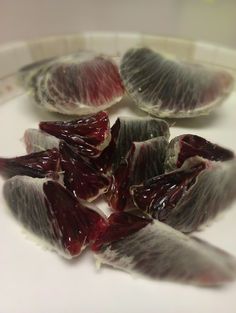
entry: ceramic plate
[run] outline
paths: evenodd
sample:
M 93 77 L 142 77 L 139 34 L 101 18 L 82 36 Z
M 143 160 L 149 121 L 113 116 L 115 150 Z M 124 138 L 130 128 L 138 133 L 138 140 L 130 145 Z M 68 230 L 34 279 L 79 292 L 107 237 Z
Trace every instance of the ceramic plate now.
M 116 313 L 171 312 L 175 313 L 192 312 L 236 313 L 236 282 L 220 289 L 207 289 L 134 277 L 128 274 L 103 266 L 99 269 L 96 268 L 93 256 L 89 251 L 84 253 L 81 257 L 72 261 L 66 261 L 53 252 L 45 249 L 34 241 L 17 223 L 10 214 L 0 192 L 0 313 L 41 313 L 46 312 L 67 313 Z M 159 37 L 137 34 L 87 33 L 60 37 L 54 37 L 28 42 L 17 42 L 0 47 L 0 156 L 7 156 L 19 155 L 25 152 L 21 139 L 25 129 L 31 127 L 37 127 L 38 121 L 50 119 L 57 119 L 58 115 L 42 111 L 36 108 L 30 99 L 18 86 L 14 74 L 21 66 L 31 62 L 56 55 L 61 55 L 81 49 L 94 50 L 114 56 L 120 56 L 128 47 L 141 46 L 147 46 L 164 53 L 173 54 L 185 60 L 207 63 L 214 66 L 228 68 L 235 76 L 236 70 L 236 51 L 203 43 L 186 41 L 181 39 Z M 197 134 L 236 151 L 236 94 L 235 90 L 225 103 L 209 116 L 192 119 L 177 120 L 171 128 L 171 137 L 184 133 L 192 133 Z M 223 215 L 196 235 L 236 255 L 236 203 Z M 146 116 L 140 110 L 121 102 L 109 110 L 112 123 L 119 115 Z M 0 177 L 0 190 L 4 182 Z M 101 204 L 101 208 L 105 209 L 105 205 Z

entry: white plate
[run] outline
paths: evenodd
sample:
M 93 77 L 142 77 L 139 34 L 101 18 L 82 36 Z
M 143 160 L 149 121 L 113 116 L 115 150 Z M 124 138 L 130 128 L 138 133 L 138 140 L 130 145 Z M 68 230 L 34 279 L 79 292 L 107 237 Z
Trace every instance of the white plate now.
M 125 273 L 105 267 L 97 271 L 91 252 L 84 253 L 80 258 L 71 262 L 61 259 L 56 253 L 45 250 L 30 239 L 9 213 L 1 193 L 0 194 L 0 313 L 41 313 L 46 312 L 67 313 L 116 313 L 171 312 L 175 313 L 196 312 L 232 313 L 236 311 L 236 283 L 220 289 L 206 289 L 133 277 Z M 13 73 L 22 65 L 42 58 L 74 51 L 82 48 L 93 49 L 115 55 L 121 54 L 124 50 L 131 46 L 146 45 L 164 52 L 173 53 L 185 59 L 206 62 L 236 70 L 236 52 L 207 44 L 195 43 L 182 40 L 134 34 L 112 34 L 85 34 L 45 39 L 27 43 L 16 43 L 0 48 L 0 77 L 7 76 Z M 27 95 L 23 95 L 3 103 L 0 107 L 0 155 L 5 156 L 24 154 L 24 147 L 20 140 L 25 129 L 31 127 L 37 127 L 37 123 L 42 120 L 56 118 L 57 116 L 40 110 L 33 106 Z M 185 120 L 178 120 L 171 130 L 171 137 L 184 133 L 194 133 L 230 148 L 236 151 L 236 92 L 234 92 L 224 105 L 208 117 Z M 236 255 L 236 204 L 230 210 L 202 232 L 197 235 L 235 255 Z M 112 108 L 109 112 L 113 122 L 117 115 L 145 115 L 140 110 L 123 105 Z M 8 78 L 0 83 L 0 99 L 6 99 L 10 93 L 14 94 L 18 90 L 12 82 L 12 78 Z M 0 189 L 4 181 L 0 179 Z

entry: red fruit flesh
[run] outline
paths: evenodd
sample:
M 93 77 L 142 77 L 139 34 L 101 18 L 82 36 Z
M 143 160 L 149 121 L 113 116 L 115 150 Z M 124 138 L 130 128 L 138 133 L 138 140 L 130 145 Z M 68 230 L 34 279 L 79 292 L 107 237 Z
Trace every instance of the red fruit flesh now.
M 66 187 L 77 197 L 81 199 L 90 201 L 96 198 L 101 194 L 106 192 L 110 184 L 110 180 L 106 176 L 102 174 L 87 161 L 86 161 L 81 157 L 70 147 L 66 143 L 60 142 L 60 151 L 62 159 L 62 163 L 61 165 L 64 172 L 64 182 Z
M 52 149 L 44 151 L 35 153 L 27 155 L 14 158 L 0 158 L 0 173 L 7 177 L 11 177 L 17 175 L 27 175 L 33 177 L 44 177 L 49 174 L 53 172 L 57 172 L 60 168 L 60 152 L 56 149 Z
M 159 137 L 152 139 L 141 142 L 134 142 L 126 156 L 125 160 L 122 161 L 120 165 L 114 173 L 114 177 L 110 191 L 107 197 L 109 203 L 113 209 L 121 211 L 126 209 L 133 205 L 132 199 L 130 193 L 130 186 L 140 184 L 149 179 L 156 176 L 164 173 L 164 162 L 166 154 L 166 149 L 168 144 L 167 140 L 163 137 Z
M 94 163 L 97 168 L 102 172 L 107 173 L 105 172 L 111 171 L 113 160 L 115 154 L 116 148 L 116 143 L 119 135 L 120 127 L 120 123 L 119 118 L 111 128 L 111 139 L 109 144 L 102 152 L 98 158 L 94 159 Z
M 63 101 L 68 104 L 81 103 L 90 106 L 98 107 L 110 102 L 114 102 L 115 99 L 123 96 L 124 92 L 124 88 L 122 83 L 117 65 L 116 65 L 110 60 L 101 56 L 99 56 L 80 63 L 67 63 L 69 62 L 55 64 L 51 71 L 51 77 L 49 77 L 48 84 L 49 92 L 52 97 L 59 102 Z
M 103 228 L 98 235 L 92 246 L 92 251 L 98 251 L 104 245 L 106 245 L 112 242 L 118 241 L 136 232 L 147 225 L 147 224 L 151 223 L 151 219 L 137 216 L 124 212 L 117 212 L 110 215 L 108 219 L 108 226 Z
M 206 163 L 201 162 L 188 168 L 179 169 L 175 171 L 155 177 L 149 180 L 145 184 L 138 186 L 131 186 L 131 193 L 133 197 L 133 200 L 136 206 L 143 211 L 149 214 L 154 218 L 164 222 L 167 218 L 172 209 L 174 209 L 176 205 L 181 198 L 189 189 L 194 183 L 198 175 L 202 171 L 206 168 Z
M 181 167 L 185 160 L 191 157 L 196 156 L 200 156 L 206 159 L 213 161 L 226 161 L 233 158 L 234 157 L 234 153 L 233 152 L 218 145 L 212 143 L 208 141 L 203 138 L 196 135 L 186 134 L 188 135 L 183 135 L 179 137 L 178 136 L 179 144 L 179 152 L 177 162 L 177 167 Z
M 130 164 L 126 161 L 124 161 L 115 172 L 113 181 L 109 193 L 108 191 L 107 199 L 110 206 L 115 210 L 119 211 L 123 211 L 129 202 L 130 198 L 130 194 L 129 190 L 130 184 L 130 176 L 129 178 L 130 170 Z
M 98 156 L 101 152 L 98 146 L 104 145 L 105 141 L 109 140 L 110 132 L 109 121 L 108 116 L 106 112 L 100 112 L 94 115 L 85 116 L 78 119 L 70 121 L 42 122 L 39 124 L 39 128 L 47 133 L 56 137 L 63 140 L 77 149 L 79 153 L 85 156 L 92 157 Z
M 49 214 L 56 237 L 60 239 L 65 250 L 69 252 L 71 256 L 78 255 L 85 246 L 94 238 L 96 231 L 99 225 L 99 232 L 103 225 L 107 225 L 105 219 L 97 212 L 83 205 L 67 190 L 62 186 L 51 181 L 44 184 L 43 189 L 46 197 L 45 201 L 47 206 L 49 209 Z

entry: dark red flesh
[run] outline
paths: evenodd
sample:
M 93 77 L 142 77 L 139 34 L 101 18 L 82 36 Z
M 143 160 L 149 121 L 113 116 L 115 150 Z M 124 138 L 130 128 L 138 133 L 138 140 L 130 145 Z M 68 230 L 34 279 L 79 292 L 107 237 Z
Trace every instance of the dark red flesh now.
M 103 245 L 120 240 L 136 232 L 151 222 L 150 218 L 133 215 L 125 212 L 119 212 L 111 214 L 108 220 L 97 212 L 79 202 L 77 198 L 73 194 L 58 183 L 53 181 L 49 181 L 43 184 L 43 189 L 45 196 L 45 202 L 48 209 L 48 217 L 51 222 L 55 236 L 62 245 L 64 250 L 68 252 L 72 257 L 80 254 L 81 250 L 89 244 L 94 251 L 98 251 Z
M 129 201 L 130 197 L 129 188 L 130 185 L 129 180 L 129 166 L 128 162 L 123 162 L 120 166 L 116 171 L 114 175 L 114 180 L 112 184 L 111 188 L 109 191 L 108 198 L 108 202 L 111 207 L 115 210 L 119 211 L 123 211 Z
M 75 256 L 79 254 L 82 248 L 86 246 L 95 237 L 95 233 L 99 234 L 102 229 L 106 226 L 107 222 L 99 213 L 83 205 L 67 190 L 59 184 L 52 181 L 49 181 L 42 186 L 45 194 L 46 199 L 45 201 L 48 208 L 49 216 L 50 220 L 51 220 L 55 235 L 62 244 L 64 249 L 69 252 L 71 256 Z
M 154 218 L 164 222 L 167 218 L 169 213 L 173 210 L 186 191 L 193 185 L 196 180 L 197 176 L 206 168 L 206 163 L 202 162 L 196 165 L 196 164 L 191 167 L 183 169 L 179 169 L 175 171 L 155 177 L 149 180 L 144 184 L 139 186 L 135 186 L 131 187 L 131 191 L 135 205 L 140 209 L 150 215 Z
M 67 188 L 77 197 L 84 200 L 88 200 L 96 198 L 100 194 L 106 192 L 110 184 L 110 180 L 106 176 L 102 174 L 87 161 L 86 161 L 80 156 L 70 147 L 66 143 L 60 142 L 60 151 L 62 159 L 61 164 L 62 169 L 64 172 L 64 183 Z
M 124 212 L 116 212 L 111 214 L 108 220 L 108 226 L 103 228 L 98 235 L 92 246 L 92 251 L 99 251 L 102 246 L 110 243 L 116 241 L 118 241 L 136 232 L 144 227 L 148 224 L 151 223 L 151 219 L 137 216 Z
M 166 154 L 167 141 L 163 141 L 163 136 L 158 142 L 158 138 L 137 143 L 132 143 L 130 149 L 125 158 L 121 162 L 118 168 L 114 172 L 112 184 L 110 189 L 106 196 L 111 207 L 115 210 L 122 211 L 128 209 L 133 206 L 133 202 L 130 193 L 130 186 L 144 183 L 147 180 L 153 177 L 164 173 L 164 167 L 163 167 Z
M 14 158 L 0 158 L 0 174 L 7 177 L 11 177 L 17 175 L 25 175 L 33 177 L 44 177 L 54 172 L 58 172 L 60 169 L 60 155 L 59 151 L 55 148 L 56 149 L 52 149 L 44 151 L 18 157 Z
M 100 155 L 100 156 L 95 159 L 94 158 L 94 163 L 96 166 L 100 171 L 105 173 L 111 170 L 114 156 L 116 149 L 116 143 L 118 138 L 120 127 L 120 122 L 118 118 L 117 120 L 113 126 L 111 128 L 111 139 L 109 145 L 104 149 Z
M 130 196 L 130 192 L 129 188 L 131 184 L 132 180 L 132 176 L 133 172 L 131 172 L 131 168 L 135 149 L 135 145 L 132 145 L 128 155 L 128 158 L 122 161 L 119 167 L 115 170 L 114 174 L 114 178 L 110 189 L 107 198 L 109 205 L 115 210 L 119 211 L 123 211 L 128 204 L 132 204 L 132 200 Z
M 200 156 L 206 159 L 213 161 L 226 161 L 233 158 L 234 157 L 234 153 L 233 152 L 218 145 L 212 143 L 208 141 L 203 138 L 196 135 L 186 134 L 188 135 L 183 135 L 179 137 L 179 151 L 178 158 L 176 166 L 181 167 L 185 160 L 191 157 L 196 156 Z
M 48 81 L 48 86 L 50 94 L 55 100 L 64 101 L 72 104 L 78 102 L 92 106 L 100 106 L 113 101 L 117 98 L 122 97 L 124 93 L 124 88 L 120 76 L 118 68 L 112 61 L 100 56 L 99 56 L 87 61 L 82 62 L 78 64 L 74 63 L 57 64 L 52 71 Z M 55 85 L 55 89 L 51 87 Z
M 133 215 L 125 212 L 118 212 L 111 214 L 107 220 L 97 212 L 81 204 L 73 194 L 62 186 L 50 180 L 49 182 L 45 183 L 43 188 L 46 198 L 46 203 L 49 210 L 49 218 L 56 221 L 52 223 L 55 235 L 62 243 L 65 250 L 69 251 L 70 255 L 73 256 L 78 255 L 85 246 L 90 243 L 91 247 L 94 251 L 98 251 L 104 244 L 108 244 L 112 242 L 120 240 L 136 232 L 151 222 L 150 218 Z
M 56 137 L 63 140 L 77 149 L 79 153 L 85 156 L 92 157 L 98 156 L 100 153 L 99 146 L 106 140 L 109 135 L 110 129 L 108 116 L 106 112 L 99 112 L 98 114 L 92 115 L 82 117 L 76 120 L 68 121 L 56 121 L 42 122 L 39 124 L 39 128 L 47 133 Z

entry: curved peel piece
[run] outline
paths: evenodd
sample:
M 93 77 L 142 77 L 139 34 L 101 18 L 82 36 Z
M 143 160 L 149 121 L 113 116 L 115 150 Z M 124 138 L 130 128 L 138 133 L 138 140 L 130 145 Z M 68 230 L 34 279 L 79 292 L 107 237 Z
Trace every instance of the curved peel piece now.
M 121 76 L 127 91 L 136 102 L 141 109 L 153 115 L 163 117 L 173 117 L 177 118 L 190 117 L 206 114 L 210 112 L 216 106 L 222 103 L 229 94 L 233 88 L 234 80 L 232 76 L 227 72 L 223 70 L 217 70 L 205 67 L 201 65 L 195 64 L 169 59 L 156 52 L 147 48 L 129 49 L 123 57 L 120 67 Z
M 109 192 L 106 197 L 111 207 L 116 210 L 120 211 L 125 210 L 132 200 L 129 189 L 131 185 L 141 184 L 146 180 L 158 175 L 164 173 L 164 163 L 168 142 L 165 137 L 157 137 L 152 139 L 141 142 L 136 142 L 132 143 L 131 147 L 126 157 L 117 169 L 114 174 L 114 178 Z
M 96 114 L 84 116 L 78 119 L 70 121 L 56 121 L 40 122 L 39 127 L 41 130 L 59 139 L 63 140 L 77 149 L 79 153 L 85 156 L 90 157 L 94 157 L 98 156 L 105 147 L 109 144 L 110 138 L 110 131 L 109 120 L 108 116 L 106 112 L 100 112 Z
M 91 52 L 85 51 L 81 51 L 74 54 L 53 59 L 41 64 L 41 66 L 32 67 L 32 71 L 24 71 L 23 80 L 27 87 L 31 89 L 37 104 L 42 107 L 48 110 L 71 115 L 81 115 L 93 113 L 103 110 L 118 102 L 123 97 L 124 89 L 120 76 L 118 67 L 111 58 L 101 55 L 97 55 Z
M 211 220 L 218 214 L 226 209 L 236 198 L 236 186 L 235 182 L 236 172 L 236 159 L 223 162 L 214 162 L 198 157 L 194 157 L 186 160 L 180 169 L 153 178 L 139 186 L 131 186 L 131 192 L 134 202 L 138 208 L 149 214 L 154 218 L 164 222 L 178 230 L 188 233 L 197 230 L 202 225 Z
M 101 227 L 107 223 L 100 214 L 82 204 L 67 190 L 57 182 L 46 179 L 31 178 L 26 176 L 16 176 L 6 182 L 4 186 L 4 195 L 12 213 L 21 224 L 46 243 L 60 254 L 68 258 L 78 256 L 80 253 L 93 238 L 97 226 Z
M 226 161 L 234 158 L 234 153 L 227 149 L 216 144 L 214 144 L 199 136 L 191 134 L 185 134 L 176 137 L 171 140 L 168 147 L 167 152 L 165 163 L 166 170 L 170 171 L 175 169 L 181 167 L 185 160 L 191 157 L 198 156 L 202 157 L 208 160 L 215 161 Z
M 179 282 L 196 285 L 211 286 L 217 286 L 235 280 L 236 276 L 236 259 L 232 256 L 215 247 L 196 238 L 189 237 L 158 221 L 150 221 L 136 217 L 136 220 L 132 220 L 132 230 L 119 238 L 119 229 L 127 229 L 129 224 L 126 220 L 130 219 L 129 215 L 123 212 L 121 217 L 115 219 L 115 220 L 98 239 L 98 245 L 95 244 L 94 249 L 96 253 L 96 258 L 100 262 L 131 273 L 140 274 L 155 279 L 165 280 Z

